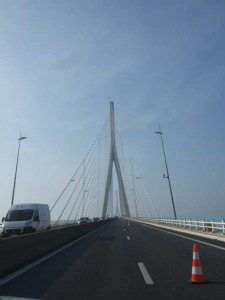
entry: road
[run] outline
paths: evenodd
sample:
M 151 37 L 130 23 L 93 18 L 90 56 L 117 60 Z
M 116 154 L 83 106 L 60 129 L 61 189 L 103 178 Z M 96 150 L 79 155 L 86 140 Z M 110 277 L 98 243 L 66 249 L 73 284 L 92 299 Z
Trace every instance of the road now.
M 155 228 L 132 222 L 131 227 L 127 226 L 123 220 L 115 220 L 105 225 L 91 234 L 64 250 L 0 287 L 0 295 L 4 295 L 46 300 L 71 299 L 154 299 L 225 299 L 225 244 L 221 242 L 215 242 L 201 238 L 198 243 L 201 261 L 205 275 L 209 282 L 205 284 L 190 285 L 192 254 L 193 242 L 190 235 L 178 236 Z M 212 245 L 216 245 L 222 248 L 216 248 Z M 210 244 L 202 244 L 205 242 Z

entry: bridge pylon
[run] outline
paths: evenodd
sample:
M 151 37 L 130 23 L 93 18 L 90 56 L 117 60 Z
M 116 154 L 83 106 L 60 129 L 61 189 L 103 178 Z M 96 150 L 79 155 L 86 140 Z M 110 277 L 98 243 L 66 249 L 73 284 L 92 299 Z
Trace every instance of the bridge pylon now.
M 111 131 L 110 138 L 110 152 L 108 169 L 107 176 L 105 191 L 104 198 L 104 202 L 103 206 L 102 217 L 106 217 L 108 204 L 109 196 L 109 192 L 112 181 L 112 179 L 113 163 L 114 163 L 116 171 L 118 181 L 119 189 L 119 197 L 121 205 L 123 209 L 123 214 L 128 217 L 130 217 L 130 212 L 126 195 L 122 174 L 118 157 L 116 144 L 115 131 L 114 109 L 114 103 L 110 101 L 110 133 Z

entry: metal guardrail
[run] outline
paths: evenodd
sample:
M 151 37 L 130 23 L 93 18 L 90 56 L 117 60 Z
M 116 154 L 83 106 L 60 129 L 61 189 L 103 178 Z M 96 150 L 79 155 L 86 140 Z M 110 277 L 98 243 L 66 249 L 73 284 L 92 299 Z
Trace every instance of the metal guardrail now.
M 74 225 L 78 225 L 78 221 L 76 220 L 60 220 L 58 221 L 51 221 L 51 228 L 56 228 L 70 226 Z
M 61 220 L 57 221 L 51 221 L 51 228 L 59 228 L 68 226 L 77 225 L 78 225 L 78 220 Z M 2 224 L 1 222 L 0 225 L 0 229 L 2 225 Z
M 134 218 L 137 220 L 149 222 L 154 223 L 161 224 L 173 227 L 178 227 L 180 228 L 193 230 L 206 232 L 213 233 L 218 233 L 225 234 L 225 220 L 217 221 L 212 220 L 196 219 L 197 220 L 191 219 L 170 219 L 166 218 L 156 219 Z

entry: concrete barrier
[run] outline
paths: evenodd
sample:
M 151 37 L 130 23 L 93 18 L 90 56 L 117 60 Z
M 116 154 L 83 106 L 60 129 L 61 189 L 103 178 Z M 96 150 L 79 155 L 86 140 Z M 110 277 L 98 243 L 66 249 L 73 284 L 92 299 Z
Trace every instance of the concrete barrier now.
M 1 278 L 34 261 L 39 258 L 84 235 L 88 233 L 110 221 L 111 220 L 105 220 L 103 221 L 84 224 L 77 226 L 72 226 L 54 229 L 51 230 L 10 238 L 0 240 L 0 278 Z
M 200 231 L 189 229 L 185 229 L 171 226 L 171 225 L 164 224 L 160 224 L 155 222 L 140 220 L 130 218 L 130 220 L 136 222 L 136 223 L 140 223 L 154 227 L 162 229 L 166 229 L 170 231 L 172 231 L 184 233 L 191 235 L 202 237 L 209 239 L 225 242 L 225 236 L 220 234 L 213 233 L 212 231 L 208 232 L 204 231 Z

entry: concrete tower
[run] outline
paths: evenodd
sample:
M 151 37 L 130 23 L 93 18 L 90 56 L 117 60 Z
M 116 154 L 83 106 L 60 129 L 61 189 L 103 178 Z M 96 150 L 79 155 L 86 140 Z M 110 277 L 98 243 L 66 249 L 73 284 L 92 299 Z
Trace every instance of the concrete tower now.
M 114 103 L 110 101 L 110 129 L 111 133 L 110 138 L 111 141 L 110 146 L 110 153 L 108 169 L 106 185 L 104 197 L 104 202 L 102 214 L 103 217 L 106 217 L 108 204 L 109 192 L 112 180 L 112 176 L 113 164 L 114 162 L 118 180 L 119 190 L 119 197 L 121 205 L 122 209 L 123 208 L 122 212 L 125 216 L 129 217 L 130 215 L 127 199 L 124 186 L 120 165 L 117 153 L 116 143 L 115 132 L 114 110 Z

